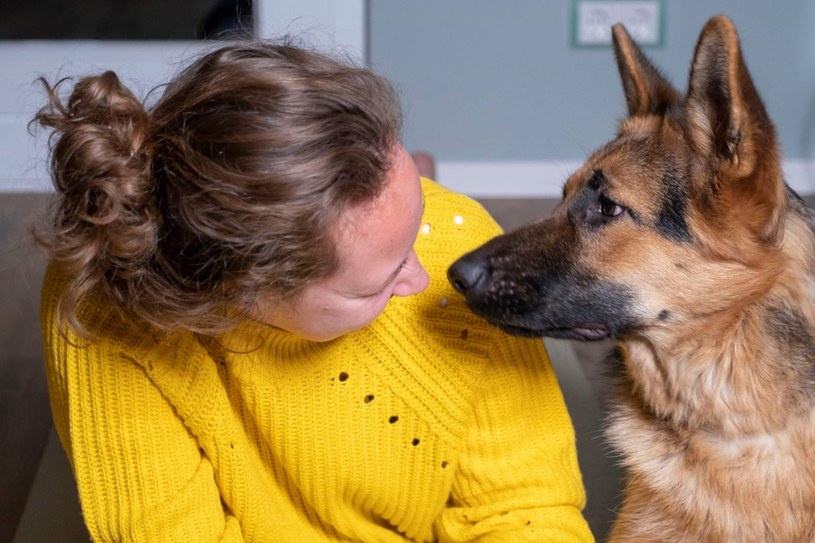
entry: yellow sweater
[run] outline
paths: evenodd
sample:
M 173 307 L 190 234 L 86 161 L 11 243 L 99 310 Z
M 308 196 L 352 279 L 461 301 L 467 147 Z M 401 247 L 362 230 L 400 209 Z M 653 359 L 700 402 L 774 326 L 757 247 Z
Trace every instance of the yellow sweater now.
M 498 233 L 498 228 L 477 203 L 424 180 L 426 213 L 416 249 L 431 278 L 429 289 L 418 296 L 392 299 L 384 313 L 366 328 L 328 343 L 313 343 L 250 321 L 220 338 L 223 350 L 206 349 L 188 333 L 163 336 L 123 325 L 102 307 L 91 307 L 86 314 L 104 332 L 93 341 L 61 336 L 56 327 L 56 307 L 66 279 L 50 268 L 43 286 L 42 326 L 54 422 L 74 469 L 86 523 L 95 541 L 261 542 L 548 541 L 566 542 L 593 541 L 581 512 L 585 497 L 577 462 L 573 429 L 541 341 L 508 337 L 472 315 L 446 281 L 446 269 L 456 257 Z

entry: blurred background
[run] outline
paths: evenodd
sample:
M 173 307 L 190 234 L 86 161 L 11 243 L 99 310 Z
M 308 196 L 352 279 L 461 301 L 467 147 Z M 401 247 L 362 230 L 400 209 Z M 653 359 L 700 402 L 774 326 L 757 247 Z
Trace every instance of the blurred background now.
M 695 42 L 708 17 L 723 12 L 735 22 L 749 69 L 779 132 L 788 184 L 807 197 L 815 196 L 815 3 L 810 0 L 636 0 L 630 2 L 574 0 L 412 0 L 406 3 L 383 0 L 81 0 L 8 0 L 0 8 L 0 310 L 0 542 L 84 540 L 70 472 L 53 435 L 43 372 L 37 320 L 38 290 L 45 262 L 31 243 L 30 229 L 40 220 L 50 196 L 44 135 L 28 133 L 27 124 L 44 99 L 35 81 L 40 75 L 50 80 L 113 69 L 141 97 L 171 77 L 186 59 L 225 40 L 292 35 L 329 51 L 353 57 L 390 78 L 402 96 L 405 115 L 404 143 L 409 150 L 429 153 L 439 182 L 479 199 L 506 229 L 548 214 L 559 199 L 562 183 L 592 149 L 612 138 L 626 108 L 607 32 L 614 21 L 624 20 L 647 53 L 679 89 L 684 92 Z M 619 474 L 601 436 L 606 381 L 599 361 L 608 345 L 554 343 L 549 346 L 578 434 L 579 453 L 588 491 L 587 516 L 600 541 L 604 538 L 619 497 Z
M 51 79 L 113 68 L 141 96 L 171 76 L 185 59 L 218 40 L 253 35 L 270 39 L 288 33 L 326 49 L 353 56 L 391 78 L 402 95 L 406 119 L 404 139 L 410 149 L 426 149 L 436 156 L 439 178 L 455 188 L 476 196 L 558 197 L 563 179 L 591 150 L 611 138 L 625 107 L 611 48 L 601 40 L 619 14 L 639 36 L 647 36 L 646 52 L 680 90 L 685 90 L 690 61 L 699 31 L 711 14 L 724 13 L 733 19 L 741 36 L 746 61 L 779 131 L 789 183 L 801 193 L 815 192 L 812 158 L 815 153 L 815 31 L 815 4 L 809 0 L 635 0 L 630 2 L 574 0 L 413 0 L 404 3 L 381 0 L 176 0 L 170 3 L 153 0 L 34 0 L 4 3 L 0 29 L 0 191 L 48 190 L 42 146 L 25 133 L 26 124 L 43 97 L 33 81 L 42 74 Z

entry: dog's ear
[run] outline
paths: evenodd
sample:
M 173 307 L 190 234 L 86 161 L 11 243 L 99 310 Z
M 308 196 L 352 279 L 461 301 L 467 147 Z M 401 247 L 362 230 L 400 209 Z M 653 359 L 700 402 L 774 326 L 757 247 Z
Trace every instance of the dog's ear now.
M 781 209 L 784 199 L 784 186 L 774 128 L 744 62 L 736 29 L 728 18 L 722 15 L 711 18 L 703 29 L 697 44 L 691 69 L 688 93 L 685 106 L 689 129 L 688 136 L 700 153 L 710 158 L 715 170 L 713 192 L 724 192 L 732 199 L 739 199 L 757 209 L 742 209 L 743 213 L 753 213 L 754 220 L 764 223 L 752 225 L 766 239 L 773 239 L 779 234 Z
M 659 72 L 633 40 L 623 25 L 618 23 L 612 27 L 612 36 L 615 55 L 630 116 L 638 116 L 664 113 L 668 107 L 678 102 L 679 94 L 674 88 Z
M 690 77 L 686 108 L 689 119 L 693 126 L 692 136 L 701 149 L 730 162 L 732 166 L 748 175 L 753 169 L 760 150 L 775 147 L 774 129 L 744 62 L 736 29 L 730 20 L 724 16 L 712 17 L 703 29 L 696 47 Z

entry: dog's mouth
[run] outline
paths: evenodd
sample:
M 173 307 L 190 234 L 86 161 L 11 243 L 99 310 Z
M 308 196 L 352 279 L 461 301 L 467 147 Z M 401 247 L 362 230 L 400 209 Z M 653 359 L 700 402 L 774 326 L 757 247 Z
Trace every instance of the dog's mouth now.
M 531 328 L 521 326 L 496 323 L 499 328 L 510 334 L 523 337 L 549 337 L 561 339 L 569 339 L 583 341 L 598 341 L 610 338 L 610 332 L 606 326 L 598 324 L 591 324 L 561 327 Z

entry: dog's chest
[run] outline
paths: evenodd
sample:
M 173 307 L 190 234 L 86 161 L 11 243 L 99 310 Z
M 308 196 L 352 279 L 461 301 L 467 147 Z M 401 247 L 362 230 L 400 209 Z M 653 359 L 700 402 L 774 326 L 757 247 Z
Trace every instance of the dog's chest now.
M 810 456 L 815 447 L 815 416 L 812 412 L 791 418 L 788 425 L 773 433 L 760 433 L 734 437 L 703 431 L 691 431 L 673 428 L 664 421 L 657 420 L 631 402 L 617 407 L 608 430 L 610 440 L 621 453 L 630 481 L 629 495 L 636 492 L 640 497 L 631 501 L 642 515 L 650 517 L 663 530 L 681 533 L 676 539 L 667 538 L 663 541 L 681 541 L 695 532 L 701 541 L 811 541 L 815 519 L 815 468 Z

